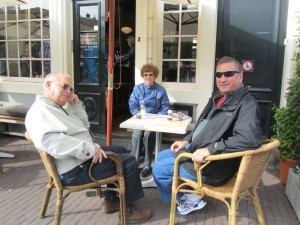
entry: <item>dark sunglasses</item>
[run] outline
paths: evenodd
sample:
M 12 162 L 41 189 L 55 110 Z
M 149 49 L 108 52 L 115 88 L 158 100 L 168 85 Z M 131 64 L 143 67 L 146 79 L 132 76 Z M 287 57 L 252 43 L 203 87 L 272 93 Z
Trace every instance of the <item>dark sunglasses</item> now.
M 237 71 L 227 71 L 225 72 L 216 72 L 215 75 L 216 78 L 221 78 L 223 74 L 225 77 L 232 77 L 234 74 L 239 73 L 241 72 Z
M 75 91 L 73 88 L 68 85 L 69 84 L 54 81 L 52 81 L 53 83 L 58 84 L 64 89 L 62 90 L 68 90 L 69 88 L 70 92 L 70 93 L 74 93 Z

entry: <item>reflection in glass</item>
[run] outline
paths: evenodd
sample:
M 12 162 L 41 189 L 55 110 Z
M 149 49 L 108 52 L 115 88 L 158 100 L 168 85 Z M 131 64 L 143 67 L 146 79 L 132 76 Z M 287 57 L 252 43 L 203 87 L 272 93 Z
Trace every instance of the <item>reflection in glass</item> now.
M 6 43 L 4 42 L 0 42 L 0 58 L 6 58 Z
M 31 35 L 30 35 L 32 39 L 40 39 L 41 37 L 41 27 L 40 23 L 41 25 L 40 21 L 32 21 L 31 23 L 30 21 L 31 31 Z
M 30 0 L 29 2 L 30 14 L 30 18 L 33 19 L 39 19 L 41 18 L 40 7 L 40 3 L 39 5 L 40 0 Z
M 6 60 L 0 60 L 0 76 L 7 76 L 7 64 Z
M 181 38 L 181 49 L 180 58 L 185 59 L 195 59 L 196 57 L 197 43 L 197 39 L 194 37 L 185 37 Z
M 163 29 L 163 35 L 178 35 L 179 33 L 179 13 L 166 13 L 168 14 L 164 14 Z
M 80 57 L 98 57 L 98 49 L 99 51 L 98 44 L 99 42 L 98 33 L 81 33 L 80 36 Z
M 31 57 L 36 58 L 41 58 L 41 41 L 32 41 L 31 44 Z
M 7 20 L 16 20 L 16 6 L 10 6 L 12 7 L 7 7 Z
M 30 61 L 28 60 L 20 60 L 21 72 L 21 77 L 30 77 Z
M 43 54 L 44 58 L 51 58 L 51 57 L 50 42 L 48 41 L 44 41 L 43 44 Z
M 17 34 L 16 30 L 17 30 L 16 22 L 9 22 L 11 23 L 7 23 L 7 39 L 10 40 L 16 40 L 17 38 Z
M 50 73 L 51 71 L 51 61 L 49 60 L 44 60 L 44 75 L 46 75 Z
M 96 5 L 91 5 L 89 6 L 81 6 L 80 9 L 80 31 L 90 31 L 97 30 L 98 28 L 98 6 Z
M 196 76 L 196 62 L 194 61 L 181 61 L 180 64 L 180 73 L 179 82 L 186 83 L 195 83 L 196 81 L 195 74 Z
M 42 12 L 43 18 L 49 18 L 49 1 L 42 0 L 41 3 Z
M 17 46 L 18 46 L 17 42 L 18 43 L 17 41 L 11 41 L 6 43 L 8 43 L 8 58 L 18 58 L 18 51 Z
M 164 61 L 163 63 L 162 76 L 162 81 L 167 82 L 177 82 L 177 70 L 178 66 L 177 62 L 168 62 Z
M 175 3 L 165 2 L 164 5 L 164 12 L 169 11 L 178 11 L 179 9 L 179 4 Z
M 169 37 L 167 38 L 163 38 L 163 59 L 176 59 L 178 56 L 178 38 L 176 37 Z
M 96 59 L 82 59 L 80 63 L 80 71 L 81 69 L 80 78 L 81 82 L 88 83 L 98 83 L 98 60 Z
M 20 22 L 18 23 L 19 29 L 19 39 L 28 39 L 29 37 L 29 28 L 28 21 L 24 21 L 26 22 Z
M 27 41 L 20 41 L 19 44 L 19 50 L 20 58 L 29 58 L 29 52 L 30 54 L 29 47 L 29 42 Z
M 181 28 L 181 34 L 184 35 L 196 35 L 198 31 L 198 12 L 191 12 L 187 13 L 182 13 Z
M 42 75 L 42 64 L 40 60 L 33 60 L 31 61 L 32 71 L 32 77 L 40 78 Z
M 12 77 L 18 77 L 18 61 L 16 60 L 10 60 L 8 61 L 9 69 L 9 76 Z
M 0 23 L 0 40 L 6 40 L 6 36 L 5 23 Z
M 29 12 L 28 8 L 28 4 L 22 4 L 24 5 L 19 5 L 19 9 L 18 12 L 19 16 L 19 20 L 29 19 L 28 18 L 28 10 Z
M 196 3 L 192 5 L 188 4 L 182 4 L 182 11 L 189 10 L 198 10 L 198 3 Z
M 49 22 L 50 21 L 46 20 L 42 22 L 43 24 L 43 38 L 48 39 L 50 38 L 50 31 L 49 26 L 50 28 Z
M 0 8 L 0 21 L 5 21 L 5 8 Z

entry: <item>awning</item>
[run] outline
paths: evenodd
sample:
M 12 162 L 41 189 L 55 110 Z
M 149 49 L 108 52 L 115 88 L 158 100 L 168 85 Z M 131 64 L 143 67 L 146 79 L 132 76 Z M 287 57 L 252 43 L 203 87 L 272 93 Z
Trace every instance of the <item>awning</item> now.
M 24 0 L 1 0 L 0 3 L 0 8 L 5 7 L 13 6 L 22 4 L 26 4 L 28 3 Z

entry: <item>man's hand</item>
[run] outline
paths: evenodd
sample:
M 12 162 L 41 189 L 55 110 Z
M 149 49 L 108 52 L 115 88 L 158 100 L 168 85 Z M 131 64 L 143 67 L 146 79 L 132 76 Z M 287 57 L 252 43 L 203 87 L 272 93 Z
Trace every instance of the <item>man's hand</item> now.
M 69 101 L 70 104 L 79 104 L 80 102 L 80 101 L 77 95 L 75 94 L 71 94 Z
M 171 146 L 171 148 L 172 152 L 176 153 L 177 152 L 181 149 L 185 147 L 188 143 L 187 141 L 178 141 L 174 142 Z
M 197 163 L 203 163 L 207 162 L 205 160 L 206 157 L 210 155 L 210 153 L 208 149 L 206 148 L 200 148 L 202 149 L 197 149 L 192 155 L 192 160 Z
M 94 153 L 92 162 L 95 163 L 99 162 L 100 164 L 102 161 L 103 157 L 106 158 L 107 158 L 107 156 L 105 152 L 103 150 L 96 146 L 95 149 L 95 153 Z

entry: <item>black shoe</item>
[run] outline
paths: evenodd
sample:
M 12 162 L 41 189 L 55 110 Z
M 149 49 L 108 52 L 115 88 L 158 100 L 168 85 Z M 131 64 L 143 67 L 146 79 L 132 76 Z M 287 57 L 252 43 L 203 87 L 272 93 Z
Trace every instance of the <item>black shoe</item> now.
M 151 167 L 149 166 L 145 166 L 140 173 L 140 176 L 144 178 L 148 175 L 151 169 Z

